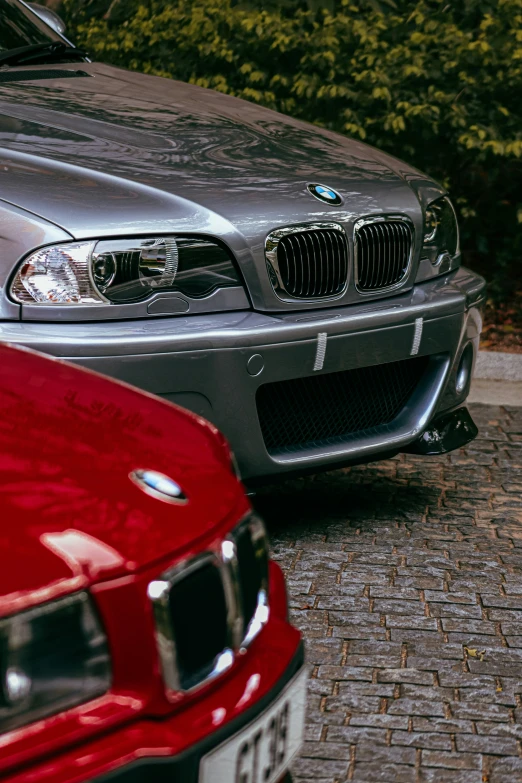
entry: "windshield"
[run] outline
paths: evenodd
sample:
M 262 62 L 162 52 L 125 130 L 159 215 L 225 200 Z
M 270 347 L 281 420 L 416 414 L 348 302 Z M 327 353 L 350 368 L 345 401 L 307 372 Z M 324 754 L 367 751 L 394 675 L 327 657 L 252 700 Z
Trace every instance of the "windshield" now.
M 45 43 L 64 40 L 28 9 L 16 0 L 0 0 L 0 53 L 8 50 L 33 44 Z

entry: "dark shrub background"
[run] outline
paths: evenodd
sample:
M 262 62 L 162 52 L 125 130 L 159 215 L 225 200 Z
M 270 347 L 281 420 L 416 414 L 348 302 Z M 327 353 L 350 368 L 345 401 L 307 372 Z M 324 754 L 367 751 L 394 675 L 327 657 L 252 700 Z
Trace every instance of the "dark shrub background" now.
M 382 1 L 319 0 L 240 4 L 230 0 L 64 0 L 58 9 L 67 21 L 69 37 L 88 49 L 93 57 L 120 66 L 188 81 L 253 101 L 368 142 L 405 159 L 436 178 L 449 190 L 459 213 L 465 262 L 488 277 L 492 302 L 520 301 L 522 290 L 522 0 L 462 0 Z

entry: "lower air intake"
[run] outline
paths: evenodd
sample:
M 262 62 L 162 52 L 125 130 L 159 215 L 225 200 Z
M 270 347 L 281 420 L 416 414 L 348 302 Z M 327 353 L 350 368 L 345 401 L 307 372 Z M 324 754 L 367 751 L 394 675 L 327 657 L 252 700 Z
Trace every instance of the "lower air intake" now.
M 391 423 L 399 414 L 412 395 L 427 367 L 430 357 L 420 357 L 384 364 L 262 385 L 257 391 L 257 407 L 260 424 L 267 451 L 274 456 L 323 446 L 339 444 L 358 433 Z

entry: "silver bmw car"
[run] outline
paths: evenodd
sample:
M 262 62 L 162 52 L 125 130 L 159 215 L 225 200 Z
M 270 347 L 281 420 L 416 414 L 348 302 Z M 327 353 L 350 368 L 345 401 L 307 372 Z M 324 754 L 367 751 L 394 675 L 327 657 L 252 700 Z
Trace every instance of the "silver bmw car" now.
M 485 280 L 461 266 L 458 227 L 453 206 L 444 188 L 414 168 L 369 146 L 214 91 L 92 62 L 65 38 L 58 19 L 44 9 L 16 0 L 0 0 L 0 340 L 25 345 L 119 378 L 187 408 L 216 424 L 229 439 L 244 480 L 251 481 L 372 460 L 407 450 L 429 455 L 460 447 L 475 437 L 477 430 L 465 406 L 479 339 Z

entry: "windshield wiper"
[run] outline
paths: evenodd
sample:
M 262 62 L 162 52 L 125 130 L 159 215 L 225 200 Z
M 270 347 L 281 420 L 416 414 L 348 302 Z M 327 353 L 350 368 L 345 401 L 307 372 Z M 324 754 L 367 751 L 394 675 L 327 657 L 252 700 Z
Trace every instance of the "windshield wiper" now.
M 0 65 L 22 65 L 37 61 L 44 62 L 58 62 L 67 59 L 83 59 L 87 56 L 85 51 L 77 48 L 68 46 L 64 42 L 57 41 L 49 43 L 33 44 L 13 49 L 0 53 Z

